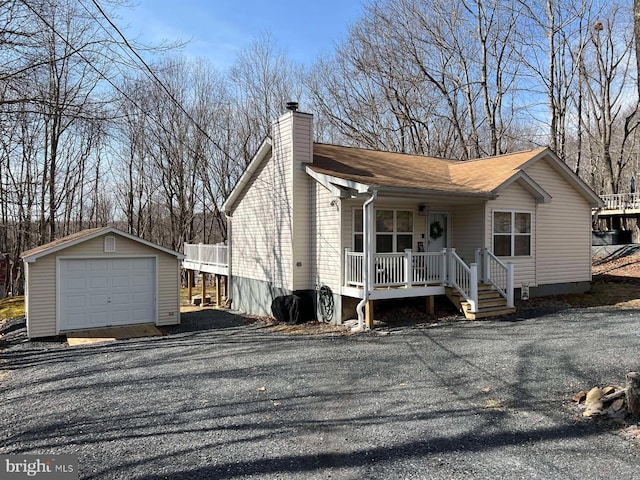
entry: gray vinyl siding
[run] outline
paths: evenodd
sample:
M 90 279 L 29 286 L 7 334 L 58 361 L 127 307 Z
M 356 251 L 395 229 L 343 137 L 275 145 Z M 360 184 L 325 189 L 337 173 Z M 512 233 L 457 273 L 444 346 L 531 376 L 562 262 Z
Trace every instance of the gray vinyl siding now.
M 450 221 L 452 224 L 452 239 L 451 246 L 455 248 L 458 255 L 468 264 L 475 262 L 475 249 L 484 247 L 485 243 L 485 221 L 484 217 L 485 207 L 484 203 L 479 201 L 477 203 L 465 205 L 458 205 L 453 208 L 450 217 Z
M 318 285 L 326 285 L 334 292 L 340 292 L 343 263 L 344 250 L 340 248 L 341 242 L 341 231 L 340 214 L 342 207 L 341 202 L 333 197 L 329 190 L 318 183 L 314 183 L 314 202 L 312 202 L 312 208 L 315 232 L 313 236 L 314 254 L 315 259 L 314 264 L 313 278 Z
M 157 325 L 168 325 L 180 323 L 180 262 L 175 256 L 121 236 L 108 233 L 41 257 L 34 262 L 28 264 L 29 275 L 27 281 L 28 337 L 52 336 L 57 334 L 56 316 L 57 306 L 57 257 L 100 258 L 110 258 L 140 256 L 157 256 Z M 104 236 L 116 236 L 116 251 L 112 253 L 104 253 Z
M 574 282 L 591 281 L 591 208 L 586 199 L 570 184 L 545 160 L 540 160 L 526 169 L 527 173 L 553 197 L 551 203 L 538 205 L 537 214 L 537 254 L 536 259 L 537 283 L 541 285 Z
M 531 194 L 516 182 L 501 190 L 497 199 L 487 202 L 485 221 L 487 226 L 486 231 L 485 243 L 490 250 L 493 251 L 493 212 L 497 210 L 502 210 L 522 212 L 531 212 L 531 229 L 532 233 L 531 242 L 531 256 L 524 256 L 500 257 L 503 262 L 510 262 L 514 264 L 514 284 L 517 289 L 525 282 L 533 286 L 537 284 L 536 273 L 536 234 L 535 236 L 537 222 L 536 217 L 536 200 Z

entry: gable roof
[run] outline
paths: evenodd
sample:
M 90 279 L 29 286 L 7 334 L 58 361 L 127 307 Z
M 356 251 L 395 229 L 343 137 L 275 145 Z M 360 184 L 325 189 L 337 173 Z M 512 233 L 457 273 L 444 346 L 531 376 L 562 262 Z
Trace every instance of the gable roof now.
M 320 143 L 313 143 L 313 162 L 306 165 L 306 173 L 330 190 L 333 195 L 341 197 L 349 196 L 352 192 L 365 193 L 373 190 L 394 193 L 465 196 L 489 199 L 497 198 L 501 190 L 516 181 L 541 203 L 549 202 L 552 198 L 538 183 L 525 172 L 526 168 L 543 158 L 593 206 L 603 206 L 602 199 L 547 147 L 496 156 L 464 161 L 439 158 L 420 155 L 390 152 Z M 253 181 L 256 173 L 264 162 L 270 158 L 272 151 L 272 141 L 268 136 L 263 142 L 221 208 L 223 212 L 230 214 L 236 202 Z
M 177 257 L 179 259 L 183 259 L 184 255 L 180 253 L 135 236 L 114 227 L 97 227 L 99 228 L 86 229 L 23 252 L 20 257 L 26 262 L 30 263 L 35 261 L 39 258 L 100 236 L 106 234 L 115 234 L 164 252 Z
M 594 206 L 601 205 L 602 201 L 577 175 L 548 148 L 542 148 L 497 156 L 465 161 L 450 160 L 417 155 L 383 152 L 365 149 L 315 143 L 313 163 L 307 166 L 307 172 L 330 189 L 340 186 L 358 187 L 359 192 L 371 190 L 400 189 L 419 190 L 430 193 L 440 193 L 477 196 L 495 198 L 501 190 L 514 182 L 518 182 L 536 198 L 538 202 L 548 202 L 552 197 L 525 172 L 526 168 L 543 158 L 547 159 L 555 170 L 559 173 Z

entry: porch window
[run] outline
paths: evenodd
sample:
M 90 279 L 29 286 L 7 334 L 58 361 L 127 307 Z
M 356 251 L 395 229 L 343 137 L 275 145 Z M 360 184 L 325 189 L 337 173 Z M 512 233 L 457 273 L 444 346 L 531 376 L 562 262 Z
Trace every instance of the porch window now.
M 363 252 L 363 216 L 362 209 L 358 208 L 353 210 L 353 251 L 358 252 Z
M 401 210 L 376 210 L 376 253 L 402 252 L 406 249 L 411 249 L 413 245 L 413 212 Z
M 401 210 L 375 210 L 375 219 L 376 253 L 403 252 L 404 250 L 413 248 L 413 212 Z M 353 251 L 358 252 L 363 252 L 363 222 L 362 209 L 357 208 L 353 210 Z
M 531 213 L 526 212 L 506 211 L 494 211 L 493 218 L 493 253 L 497 256 L 529 256 L 531 253 Z

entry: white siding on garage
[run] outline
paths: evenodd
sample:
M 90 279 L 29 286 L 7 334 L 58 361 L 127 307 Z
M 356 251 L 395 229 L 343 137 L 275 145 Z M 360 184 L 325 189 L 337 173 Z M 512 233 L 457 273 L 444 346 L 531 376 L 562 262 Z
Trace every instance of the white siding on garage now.
M 486 232 L 485 243 L 490 250 L 493 250 L 493 212 L 497 210 L 505 210 L 531 213 L 531 228 L 532 232 L 531 245 L 531 256 L 523 256 L 501 257 L 502 262 L 512 262 L 514 265 L 514 284 L 517 289 L 525 282 L 533 286 L 537 284 L 536 273 L 536 262 L 535 257 L 537 253 L 535 232 L 537 223 L 536 206 L 536 199 L 526 190 L 516 182 L 514 182 L 500 191 L 498 198 L 487 202 L 485 212 Z
M 148 256 L 157 257 L 157 316 L 156 325 L 172 325 L 180 322 L 180 262 L 177 257 L 134 240 L 116 234 L 116 253 L 104 253 L 104 235 L 97 236 L 39 258 L 34 262 L 28 264 L 29 277 L 27 281 L 28 294 L 26 299 L 28 312 L 27 325 L 29 338 L 57 335 L 56 314 L 58 310 L 57 299 L 57 261 L 58 257 L 102 258 Z M 112 237 L 115 233 L 109 233 Z
M 525 169 L 526 173 L 545 189 L 552 197 L 551 203 L 538 205 L 537 214 L 537 263 L 536 267 L 538 274 L 537 282 L 539 285 L 591 281 L 591 209 L 586 199 L 554 169 L 547 160 L 542 159 Z

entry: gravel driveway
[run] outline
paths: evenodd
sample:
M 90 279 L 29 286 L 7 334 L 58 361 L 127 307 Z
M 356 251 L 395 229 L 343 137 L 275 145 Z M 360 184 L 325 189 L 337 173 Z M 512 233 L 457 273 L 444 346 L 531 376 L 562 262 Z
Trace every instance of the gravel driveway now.
M 509 321 L 456 322 L 434 326 L 420 325 L 392 328 L 390 335 L 312 336 L 273 333 L 223 311 L 184 314 L 183 325 L 166 336 L 71 348 L 57 342 L 26 342 L 21 328 L 7 334 L 0 383 L 0 453 L 65 453 L 78 455 L 81 479 L 247 479 L 455 479 L 459 478 L 544 479 L 636 478 L 640 469 L 640 449 L 602 423 L 580 419 L 567 404 L 574 393 L 598 384 L 623 383 L 626 371 L 640 369 L 640 312 L 635 310 L 573 309 Z

